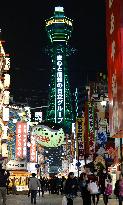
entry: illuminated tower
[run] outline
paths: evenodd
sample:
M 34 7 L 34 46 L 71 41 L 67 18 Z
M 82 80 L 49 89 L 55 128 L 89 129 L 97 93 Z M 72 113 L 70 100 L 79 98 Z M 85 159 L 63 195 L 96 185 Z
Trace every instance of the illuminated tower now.
M 71 54 L 71 50 L 68 45 L 68 41 L 71 36 L 72 28 L 73 30 L 72 24 L 72 20 L 68 18 L 64 15 L 64 8 L 62 7 L 55 7 L 54 16 L 47 20 L 46 21 L 46 30 L 50 39 L 51 43 L 51 45 L 48 51 L 52 61 L 51 80 L 50 84 L 49 101 L 49 106 L 47 114 L 47 121 L 62 124 L 68 127 L 70 127 L 72 122 L 73 117 L 72 114 L 72 107 L 71 96 L 68 77 L 67 57 Z

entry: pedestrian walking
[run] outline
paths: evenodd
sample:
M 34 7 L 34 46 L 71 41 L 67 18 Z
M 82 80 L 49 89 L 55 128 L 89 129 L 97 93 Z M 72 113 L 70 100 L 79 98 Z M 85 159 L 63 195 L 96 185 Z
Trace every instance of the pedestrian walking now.
M 90 192 L 93 202 L 94 205 L 97 205 L 99 201 L 99 194 L 98 196 L 99 192 L 99 189 L 97 181 L 93 180 L 94 181 L 90 181 L 90 183 L 88 185 L 88 189 Z M 97 197 L 97 202 L 95 198 Z
M 94 192 L 94 188 L 91 193 L 92 199 L 94 205 L 98 205 L 99 202 L 100 192 L 99 179 L 97 170 L 94 170 L 93 179 L 92 180 L 92 184 L 93 182 L 96 190 L 95 189 L 95 194 Z
M 91 196 L 90 192 L 88 188 L 89 181 L 86 173 L 81 173 L 79 180 L 79 187 L 81 194 L 83 202 L 83 205 L 91 205 Z
M 61 186 L 61 195 L 63 195 L 64 194 L 64 190 L 66 181 L 66 179 L 63 175 L 62 177 Z
M 33 204 L 33 201 L 35 205 L 36 203 L 36 197 L 38 189 L 38 186 L 40 189 L 41 186 L 39 181 L 35 176 L 37 175 L 34 173 L 32 173 L 32 178 L 30 178 L 29 185 L 29 189 L 31 193 L 31 204 Z
M 106 169 L 103 169 L 103 171 L 99 176 L 99 182 L 101 189 L 101 194 L 103 194 L 103 200 L 105 205 L 109 204 L 108 203 L 109 194 L 110 196 L 112 192 L 112 186 L 111 182 L 112 182 L 111 176 Z
M 68 179 L 66 181 L 64 191 L 65 194 L 67 199 L 67 205 L 73 205 L 73 200 L 77 195 L 77 188 L 78 186 L 77 181 L 74 177 L 74 173 L 72 172 L 70 172 L 68 176 Z
M 115 186 L 114 193 L 119 200 L 119 205 L 122 205 L 123 199 L 123 174 L 121 174 L 119 178 L 120 179 L 116 181 Z
M 42 197 L 44 197 L 44 193 L 46 182 L 45 177 L 41 178 L 43 177 L 40 178 L 40 183 L 41 187 Z M 40 196 L 40 195 L 39 194 L 39 196 Z
M 6 189 L 7 184 L 7 180 L 9 176 L 7 172 L 3 169 L 1 169 L 0 172 L 0 205 L 1 205 L 1 199 L 3 199 L 3 205 L 6 205 L 6 193 L 7 187 Z

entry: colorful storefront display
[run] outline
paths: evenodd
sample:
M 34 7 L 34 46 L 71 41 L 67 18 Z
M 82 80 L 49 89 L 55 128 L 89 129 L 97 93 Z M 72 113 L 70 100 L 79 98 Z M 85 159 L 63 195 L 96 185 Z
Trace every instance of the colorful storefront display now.
M 9 187 L 9 191 L 10 193 L 14 192 L 12 190 L 13 184 L 16 188 L 17 193 L 18 192 L 27 191 L 29 190 L 28 186 L 29 182 L 29 178 L 31 177 L 31 173 L 24 171 L 20 170 L 16 171 L 18 170 L 14 171 L 10 171 L 10 175 L 9 180 L 10 180 Z

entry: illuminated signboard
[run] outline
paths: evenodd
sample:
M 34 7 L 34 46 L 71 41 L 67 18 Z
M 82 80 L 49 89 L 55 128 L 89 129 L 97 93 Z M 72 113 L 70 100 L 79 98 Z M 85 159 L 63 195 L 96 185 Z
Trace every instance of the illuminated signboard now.
M 55 12 L 64 12 L 64 8 L 62 7 L 55 7 Z
M 57 19 L 52 19 L 46 22 L 46 26 L 53 25 L 51 24 L 58 23 L 64 23 L 70 26 L 72 26 L 72 21 L 64 18 L 61 18 Z
M 7 88 L 10 86 L 10 75 L 8 74 L 4 74 L 4 87 Z
M 27 123 L 23 123 L 23 132 L 22 130 L 23 138 L 22 137 L 23 143 L 22 141 L 23 144 L 23 158 L 25 158 L 27 154 Z
M 42 120 L 42 112 L 35 112 L 35 121 L 41 122 Z
M 40 144 L 45 147 L 57 147 L 61 145 L 63 143 L 65 134 L 64 133 L 63 129 L 61 128 L 58 130 L 54 130 L 48 127 L 49 126 L 40 125 L 36 125 L 38 126 L 34 126 L 32 130 L 32 136 L 35 140 L 36 138 L 37 143 Z
M 76 123 L 76 137 L 77 151 L 77 159 L 79 157 L 80 160 L 83 159 L 84 155 L 84 129 L 83 125 L 84 121 L 84 118 L 77 118 Z
M 106 17 L 107 22 L 106 23 L 107 27 L 106 32 L 107 30 L 107 55 L 108 75 L 108 86 L 109 102 L 110 100 L 109 106 L 109 110 L 110 130 L 111 136 L 116 137 L 123 137 L 123 102 L 123 52 L 123 1 L 121 0 L 107 0 L 106 10 L 107 18 Z
M 3 106 L 3 121 L 7 121 L 5 122 L 9 121 L 9 108 Z
M 4 69 L 6 71 L 8 71 L 10 68 L 10 58 L 8 57 L 6 57 L 6 63 Z
M 57 75 L 56 80 L 56 107 L 55 111 L 56 109 L 55 118 L 55 122 L 59 123 L 63 122 L 64 118 L 63 119 L 64 115 L 63 111 L 64 109 L 64 81 L 63 68 L 62 55 L 57 55 L 57 70 L 56 77 Z
M 17 122 L 16 125 L 16 158 L 22 158 L 22 153 L 23 155 L 22 149 L 23 145 L 22 144 L 22 123 L 21 122 Z
M 95 152 L 95 133 L 94 118 L 94 107 L 92 103 L 88 103 L 88 121 L 89 135 L 89 153 L 92 154 Z
M 17 122 L 16 125 L 16 157 L 19 158 L 24 158 L 26 157 L 27 149 L 27 124 L 22 122 Z
M 30 139 L 31 139 L 30 153 L 30 161 L 32 162 L 36 162 L 36 139 L 34 135 L 31 135 Z

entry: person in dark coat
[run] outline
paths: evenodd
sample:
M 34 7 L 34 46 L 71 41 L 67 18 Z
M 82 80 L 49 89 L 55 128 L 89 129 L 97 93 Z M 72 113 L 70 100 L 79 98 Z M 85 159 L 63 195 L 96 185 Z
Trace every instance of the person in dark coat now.
M 106 169 L 105 170 L 104 168 L 102 173 L 100 173 L 99 178 L 99 183 L 101 190 L 101 194 L 103 194 L 103 200 L 105 205 L 109 204 L 108 203 L 108 194 L 107 196 L 105 192 L 106 184 L 106 180 L 110 180 L 111 182 L 112 178 L 111 180 L 111 176 Z
M 123 174 L 120 174 L 119 178 L 116 182 L 115 184 L 114 193 L 119 200 L 119 205 L 122 205 L 123 199 Z
M 3 205 L 6 205 L 6 192 L 7 180 L 9 176 L 8 172 L 7 172 L 3 169 L 1 169 L 0 172 L 0 201 L 2 196 L 3 201 Z
M 80 176 L 79 181 L 79 187 L 81 194 L 83 202 L 83 205 L 91 205 L 91 195 L 89 190 L 88 189 L 89 180 L 87 174 L 86 173 L 82 173 Z
M 74 177 L 74 173 L 72 172 L 70 172 L 68 176 L 68 180 L 67 178 L 65 185 L 64 192 L 67 198 L 67 205 L 73 205 L 73 199 L 76 197 L 77 193 L 77 185 L 78 187 L 77 181 Z

